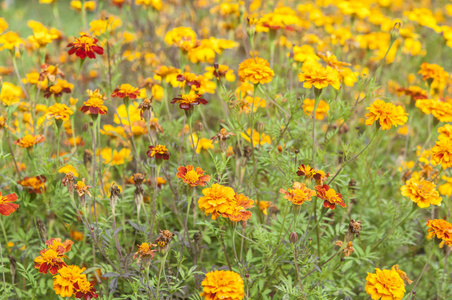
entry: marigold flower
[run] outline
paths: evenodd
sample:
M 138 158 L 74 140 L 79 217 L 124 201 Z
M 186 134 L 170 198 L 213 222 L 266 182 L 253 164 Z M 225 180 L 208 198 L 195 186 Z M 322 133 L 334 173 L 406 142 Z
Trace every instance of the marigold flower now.
M 126 148 L 122 148 L 119 152 L 117 149 L 113 149 L 106 147 L 108 148 L 103 148 L 100 152 L 101 157 L 102 157 L 105 164 L 109 164 L 113 166 L 118 165 L 122 165 L 128 162 L 132 161 L 131 149 Z
M 24 95 L 22 89 L 19 87 L 14 85 L 14 84 L 7 82 L 3 82 L 2 87 L 0 93 L 0 100 L 4 105 L 8 106 L 13 104 L 18 103 L 23 96 Z
M 452 194 L 452 177 L 442 176 L 442 179 L 446 181 L 446 182 L 439 186 L 438 189 L 439 193 L 444 196 L 450 197 Z
M 79 196 L 80 197 L 85 196 L 83 195 L 87 194 L 91 197 L 89 190 L 92 187 L 85 184 L 85 180 L 83 177 L 82 181 L 78 181 L 77 184 L 74 185 L 74 188 L 77 192 Z
M 86 275 L 85 277 L 81 276 L 78 281 L 73 284 L 73 286 L 75 294 L 75 298 L 89 300 L 98 298 L 98 293 L 97 295 L 96 290 L 91 282 L 86 279 Z
M 165 43 L 171 46 L 172 45 L 176 44 L 182 40 L 190 40 L 195 41 L 196 39 L 196 34 L 191 28 L 185 27 L 178 27 L 171 30 L 166 33 L 164 39 Z
M 127 84 L 122 84 L 117 88 L 115 89 L 111 95 L 111 97 L 126 98 L 135 99 L 139 97 L 140 95 L 140 89 L 132 86 L 133 85 Z
M 206 274 L 206 278 L 202 281 L 201 285 L 203 288 L 203 292 L 199 295 L 204 297 L 205 300 L 227 299 L 230 300 L 241 300 L 245 297 L 244 290 L 244 284 L 242 279 L 239 274 L 232 271 L 216 270 L 218 271 L 212 271 Z
M 17 182 L 29 191 L 29 193 L 35 193 L 39 194 L 46 190 L 46 184 L 45 186 L 46 181 L 46 177 L 42 175 L 38 176 L 32 177 L 25 177 L 21 180 Z
M 0 36 L 0 52 L 4 49 L 12 50 L 18 47 L 23 44 L 24 44 L 24 42 L 19 36 L 17 33 L 10 31 L 9 31 L 1 35 Z
M 197 94 L 183 94 L 178 98 L 172 98 L 174 99 L 170 102 L 173 103 L 179 103 L 179 107 L 187 111 L 196 105 L 202 104 L 204 105 L 208 103 L 205 99 L 201 98 L 201 95 Z
M 236 194 L 235 197 L 235 204 L 233 204 L 233 208 L 232 213 L 228 213 L 222 214 L 222 217 L 228 218 L 229 220 L 234 222 L 245 221 L 249 220 L 251 218 L 252 214 L 251 212 L 246 209 L 248 209 L 254 207 L 254 201 L 246 196 L 242 194 Z
M 108 108 L 104 105 L 104 100 L 106 100 L 105 94 L 101 94 L 99 89 L 97 89 L 93 91 L 88 89 L 87 92 L 89 99 L 85 101 L 83 105 L 80 109 L 82 112 L 87 113 L 93 115 L 101 114 L 102 115 L 106 114 L 108 112 Z
M 195 168 L 191 165 L 187 165 L 186 167 L 182 166 L 181 165 L 178 169 L 178 173 L 176 174 L 177 178 L 181 178 L 184 183 L 188 184 L 193 187 L 198 186 L 205 186 L 210 180 L 210 175 L 204 175 L 203 176 L 204 172 L 200 167 Z
M 53 238 L 46 241 L 47 248 L 40 251 L 39 256 L 35 258 L 34 263 L 35 263 L 35 267 L 40 273 L 47 274 L 48 271 L 53 275 L 57 274 L 59 270 L 66 265 L 63 260 L 63 259 L 68 257 L 63 254 L 70 251 L 73 244 L 72 240 L 66 240 L 63 244 L 60 238 Z
M 205 212 L 206 216 L 212 213 L 212 219 L 215 220 L 221 214 L 232 214 L 234 211 L 235 197 L 235 193 L 232 188 L 223 186 L 219 184 L 213 184 L 212 188 L 205 188 L 202 192 L 204 196 L 198 200 L 198 204 L 200 209 Z
M 382 130 L 390 129 L 393 124 L 396 128 L 399 125 L 404 125 L 408 119 L 408 115 L 401 106 L 396 106 L 391 103 L 387 103 L 382 100 L 377 100 L 369 107 L 367 107 L 368 112 L 365 116 L 366 118 L 365 125 L 371 125 L 378 120 Z
M 286 195 L 283 197 L 296 205 L 301 205 L 306 201 L 311 201 L 311 197 L 316 195 L 316 192 L 306 187 L 304 183 L 294 182 L 292 188 L 288 188 L 288 190 L 280 189 L 280 193 Z
M 317 186 L 314 188 L 318 191 L 316 196 L 321 199 L 324 200 L 323 206 L 334 210 L 336 205 L 336 204 L 342 206 L 342 207 L 346 207 L 346 205 L 343 199 L 341 194 L 336 192 L 335 190 L 330 188 L 328 185 L 325 184 L 321 186 Z
M 420 108 L 422 112 L 428 115 L 431 114 L 437 119 L 441 122 L 452 122 L 452 103 L 439 100 L 431 99 L 420 99 L 416 101 L 416 107 Z
M 437 130 L 439 134 L 439 140 L 444 139 L 452 139 L 452 125 L 448 124 L 445 124 L 445 125 L 441 127 Z
M 317 107 L 316 112 L 315 118 L 318 120 L 323 120 L 328 114 L 328 112 L 330 108 L 328 104 L 328 103 L 323 100 L 320 100 Z M 304 99 L 302 107 L 303 109 L 304 114 L 309 115 L 309 117 L 313 113 L 315 105 L 315 100 L 313 99 Z
M 262 58 L 257 57 L 251 58 L 244 60 L 239 66 L 238 73 L 240 80 L 244 82 L 249 81 L 255 84 L 263 84 L 271 82 L 274 76 L 274 71 L 270 67 L 269 62 Z
M 441 165 L 444 169 L 452 167 L 452 139 L 448 138 L 443 138 L 436 142 L 435 146 L 431 149 L 431 153 L 433 161 Z
M 58 275 L 54 276 L 53 287 L 56 294 L 62 297 L 70 297 L 76 292 L 74 289 L 74 284 L 81 280 L 86 280 L 86 275 L 81 273 L 87 269 L 85 268 L 80 268 L 74 264 L 69 266 L 65 266 L 58 270 Z
M 259 202 L 258 203 L 260 211 L 261 210 L 264 215 L 268 215 L 268 209 L 271 208 L 275 210 L 273 211 L 275 211 L 279 210 L 277 208 L 272 202 L 268 201 L 259 201 L 255 200 L 255 203 Z
M 418 172 L 414 172 L 411 178 L 407 181 L 405 185 L 401 187 L 401 194 L 406 197 L 408 197 L 414 202 L 421 208 L 425 208 L 431 205 L 440 205 L 442 200 L 443 199 L 439 196 L 439 192 L 436 190 L 436 186 L 432 181 L 428 181 L 421 177 Z
M 16 211 L 19 206 L 18 204 L 12 203 L 13 202 L 17 201 L 18 199 L 17 195 L 14 193 L 3 196 L 2 197 L 2 193 L 0 190 L 0 214 L 4 216 L 8 216 L 14 212 Z
M 133 259 L 137 259 L 137 263 L 139 263 L 142 259 L 150 262 L 154 257 L 155 253 L 156 250 L 153 250 L 152 247 L 156 247 L 158 245 L 153 244 L 143 243 L 141 245 L 137 245 L 137 252 L 134 254 Z M 138 256 L 138 260 L 137 258 Z
M 73 111 L 68 107 L 64 104 L 59 103 L 55 103 L 54 105 L 48 107 L 47 110 L 46 115 L 48 119 L 54 118 L 56 120 L 62 120 L 64 121 L 69 119 L 69 116 L 73 114 Z
M 192 140 L 192 136 L 190 135 L 189 134 L 188 138 L 190 142 L 190 146 L 192 149 L 195 145 L 196 149 L 196 153 L 200 154 L 202 150 L 205 150 L 214 149 L 213 141 L 211 139 L 203 138 L 199 139 L 196 134 L 193 133 L 193 143 Z
M 266 144 L 266 143 L 271 145 L 271 138 L 268 134 L 267 136 L 264 132 L 261 136 L 257 130 L 254 130 L 252 139 L 253 141 L 253 146 Z M 248 128 L 247 130 L 247 134 L 243 133 L 241 133 L 241 135 L 247 142 L 251 142 L 250 136 L 251 134 L 251 129 Z
M 423 89 L 417 86 L 410 86 L 407 88 L 399 88 L 398 87 L 397 92 L 402 93 L 406 95 L 411 97 L 411 99 L 415 101 L 421 99 L 428 99 L 428 93 Z
M 316 172 L 315 169 L 311 167 L 308 165 L 304 166 L 306 165 L 303 164 L 298 167 L 297 175 L 300 176 L 305 176 L 307 180 L 308 179 L 314 178 L 313 177 Z
M 451 249 L 452 247 L 452 224 L 442 219 L 432 219 L 434 220 L 429 220 L 426 225 L 427 225 L 428 229 L 428 234 L 427 238 L 430 239 L 436 236 L 437 238 L 442 240 L 442 241 L 439 246 L 441 248 L 445 245 L 450 247 Z
M 147 156 L 150 158 L 154 157 L 158 160 L 164 159 L 162 160 L 168 160 L 170 155 L 170 152 L 169 152 L 167 147 L 163 145 L 158 144 L 154 146 L 153 145 L 149 146 L 149 150 L 147 152 Z
M 371 297 L 374 300 L 382 299 L 383 300 L 388 299 L 397 300 L 401 300 L 406 292 L 404 283 L 397 271 L 393 270 L 381 270 L 375 267 L 376 273 L 367 273 L 366 283 L 365 290 Z
M 423 80 L 431 83 L 435 82 L 436 83 L 441 83 L 446 82 L 449 77 L 449 75 L 443 68 L 436 64 L 430 64 L 425 62 L 421 64 L 418 74 L 421 74 Z
M 303 82 L 303 88 L 310 88 L 313 86 L 318 89 L 323 89 L 330 85 L 337 90 L 340 88 L 340 79 L 338 71 L 328 66 L 325 68 L 318 64 L 309 62 L 309 63 L 304 65 L 301 73 L 298 74 L 298 78 L 300 82 Z
M 76 38 L 74 42 L 68 44 L 67 47 L 72 48 L 68 52 L 69 55 L 75 54 L 77 56 L 81 59 L 86 59 L 86 57 L 92 59 L 96 58 L 95 54 L 102 55 L 103 53 L 103 48 L 97 45 L 98 39 L 89 36 L 84 34 L 79 37 L 81 38 Z
M 44 92 L 44 98 L 48 98 L 52 95 L 54 95 L 54 97 L 61 97 L 63 93 L 71 93 L 71 92 L 74 87 L 74 85 L 70 83 L 65 80 L 59 79 L 57 79 L 57 82 L 53 85 L 48 87 Z
M 27 135 L 22 138 L 16 140 L 14 143 L 22 148 L 30 148 L 39 143 L 41 143 L 45 141 L 45 137 L 42 135 Z

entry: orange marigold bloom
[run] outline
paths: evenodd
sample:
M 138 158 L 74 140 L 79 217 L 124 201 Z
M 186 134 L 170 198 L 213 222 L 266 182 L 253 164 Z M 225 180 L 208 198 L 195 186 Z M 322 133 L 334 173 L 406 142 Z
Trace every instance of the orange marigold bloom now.
M 44 249 L 40 251 L 40 256 L 36 257 L 34 261 L 35 267 L 40 273 L 47 274 L 48 271 L 53 275 L 57 274 L 58 270 L 67 265 L 63 262 L 63 258 L 68 258 L 64 254 L 71 250 L 71 246 L 73 245 L 73 241 L 67 240 L 63 243 L 62 243 L 60 238 L 53 238 L 45 242 L 48 249 Z
M 153 145 L 149 146 L 149 150 L 147 152 L 147 156 L 150 158 L 154 157 L 159 160 L 163 159 L 164 160 L 168 160 L 170 155 L 170 152 L 169 152 L 167 147 L 163 145 L 158 144 L 154 146 Z
M 62 120 L 64 121 L 69 119 L 69 116 L 73 114 L 73 111 L 68 107 L 64 104 L 59 103 L 55 103 L 55 104 L 47 108 L 47 110 L 46 115 L 48 119 L 53 118 L 56 120 Z
M 256 203 L 258 202 L 259 208 L 262 212 L 264 215 L 268 215 L 268 208 L 271 208 L 275 210 L 273 211 L 275 211 L 279 210 L 277 208 L 272 202 L 268 201 L 259 201 L 255 200 L 255 204 Z
M 251 81 L 254 84 L 263 84 L 271 82 L 274 76 L 274 71 L 270 67 L 269 61 L 259 57 L 255 57 L 244 60 L 239 66 L 238 73 L 241 82 Z
M 289 188 L 287 191 L 283 189 L 280 189 L 280 193 L 286 195 L 283 197 L 296 205 L 301 205 L 306 201 L 311 201 L 312 195 L 313 197 L 316 193 L 315 191 L 310 189 L 306 187 L 304 183 L 294 182 L 292 188 L 293 189 Z
M 427 99 L 428 99 L 428 93 L 423 89 L 417 86 L 410 86 L 407 88 L 398 88 L 397 91 L 402 93 L 412 98 L 412 100 Z
M 236 202 L 234 206 L 233 204 L 233 209 L 232 213 L 228 214 L 222 214 L 222 216 L 234 222 L 242 221 L 246 221 L 250 219 L 252 215 L 252 213 L 246 209 L 254 207 L 254 201 L 251 199 L 242 194 L 236 194 L 235 196 L 235 200 Z
M 422 112 L 428 115 L 431 114 L 437 119 L 441 122 L 452 122 L 452 103 L 439 100 L 431 99 L 420 99 L 416 101 L 416 107 L 420 108 Z
M 21 180 L 17 182 L 29 191 L 29 193 L 35 193 L 39 194 L 46 190 L 46 184 L 45 186 L 46 178 L 46 177 L 42 175 L 38 175 L 40 176 L 30 177 L 25 177 Z
M 88 89 L 87 92 L 89 98 L 80 109 L 82 112 L 94 115 L 100 114 L 103 115 L 107 113 L 108 112 L 108 108 L 104 105 L 104 100 L 106 100 L 105 94 L 101 94 L 99 90 L 97 89 L 93 91 Z
M 327 87 L 330 85 L 337 90 L 340 88 L 340 77 L 338 71 L 328 66 L 325 68 L 318 64 L 309 64 L 305 67 L 304 67 L 302 72 L 298 74 L 298 78 L 300 82 L 303 82 L 303 88 L 310 88 L 313 86 L 318 89 L 322 89 Z
M 89 36 L 84 34 L 79 37 L 81 38 L 76 38 L 74 42 L 68 44 L 67 47 L 72 48 L 68 52 L 69 55 L 75 54 L 77 56 L 81 59 L 86 59 L 86 57 L 92 59 L 96 58 L 95 54 L 102 55 L 103 53 L 103 48 L 97 45 L 98 39 Z
M 187 165 L 186 167 L 182 166 L 181 165 L 178 169 L 178 173 L 176 174 L 177 178 L 178 178 L 182 179 L 184 183 L 188 184 L 193 187 L 198 186 L 204 186 L 209 182 L 211 178 L 210 175 L 204 175 L 203 176 L 204 172 L 200 167 L 195 168 L 191 165 Z
M 436 64 L 429 64 L 425 62 L 421 64 L 418 74 L 421 74 L 424 81 L 431 82 L 435 82 L 439 83 L 446 82 L 449 77 L 449 75 L 443 68 Z
M 436 142 L 435 146 L 431 149 L 431 152 L 432 158 L 437 164 L 441 164 L 442 168 L 446 169 L 452 167 L 452 139 L 448 138 L 443 138 Z
M 303 164 L 298 167 L 297 175 L 300 176 L 305 176 L 307 180 L 308 179 L 314 178 L 313 177 L 316 172 L 315 169 L 311 167 L 308 165 L 304 166 L 306 165 Z
M 85 184 L 85 178 L 83 178 L 82 181 L 78 181 L 77 184 L 74 185 L 74 188 L 77 192 L 79 196 L 80 197 L 85 196 L 83 195 L 87 194 L 91 197 L 89 190 L 92 187 Z
M 440 135 L 438 136 L 439 140 L 446 139 L 452 139 L 452 125 L 448 124 L 445 124 L 445 125 L 441 127 L 437 130 Z
M 19 206 L 18 204 L 12 203 L 13 202 L 17 201 L 18 197 L 15 193 L 2 196 L 2 192 L 0 190 L 0 214 L 4 216 L 8 216 L 14 212 L 15 211 L 16 211 Z
M 324 200 L 323 206 L 331 209 L 335 209 L 335 204 L 339 205 L 343 207 L 347 207 L 343 199 L 341 194 L 336 192 L 335 190 L 330 188 L 328 185 L 325 184 L 321 186 L 316 186 L 315 188 L 317 191 L 317 197 L 323 200 Z
M 201 95 L 197 94 L 181 94 L 179 98 L 175 98 L 170 102 L 173 103 L 179 103 L 179 107 L 187 111 L 188 110 L 196 105 L 202 104 L 204 105 L 208 103 L 205 99 L 201 98 Z
M 432 238 L 436 236 L 437 238 L 442 240 L 442 241 L 439 246 L 441 248 L 445 245 L 451 247 L 452 249 L 452 224 L 446 221 L 447 220 L 437 219 L 432 219 L 434 220 L 429 220 L 426 225 L 427 225 L 428 229 L 428 234 L 427 238 L 431 239 Z
M 382 299 L 383 300 L 401 300 L 406 292 L 404 283 L 397 271 L 393 270 L 381 270 L 378 268 L 376 268 L 376 273 L 367 273 L 366 283 L 365 290 L 371 297 L 374 300 Z
M 382 130 L 390 129 L 393 124 L 396 128 L 399 125 L 404 125 L 408 119 L 408 115 L 405 111 L 402 106 L 396 106 L 391 103 L 387 103 L 382 100 L 377 100 L 369 107 L 367 107 L 368 112 L 365 116 L 366 118 L 365 125 L 371 125 L 378 120 Z
M 328 117 L 328 112 L 330 108 L 328 104 L 328 103 L 323 100 L 320 100 L 317 107 L 316 112 L 315 118 L 318 120 L 323 120 L 327 115 Z M 313 99 L 304 99 L 302 107 L 303 109 L 304 114 L 311 116 L 314 110 L 315 106 L 315 100 Z
M 74 288 L 74 284 L 81 280 L 86 280 L 86 275 L 81 273 L 87 269 L 85 268 L 80 268 L 74 264 L 69 266 L 65 266 L 58 270 L 58 275 L 54 276 L 53 287 L 56 294 L 62 297 L 71 297 L 75 292 Z
M 30 148 L 39 143 L 41 143 L 45 141 L 45 137 L 42 135 L 36 135 L 38 136 L 32 135 L 27 135 L 22 138 L 16 140 L 14 143 L 22 148 Z
M 232 188 L 223 186 L 219 184 L 213 184 L 212 188 L 206 188 L 201 192 L 205 195 L 198 200 L 198 204 L 200 209 L 205 212 L 206 216 L 212 213 L 212 219 L 215 220 L 221 214 L 233 214 L 235 205 L 235 193 Z
M 411 178 L 407 181 L 405 185 L 401 187 L 401 194 L 406 197 L 408 197 L 414 202 L 421 208 L 425 208 L 431 205 L 440 205 L 442 200 L 443 199 L 439 196 L 439 192 L 436 190 L 436 186 L 432 181 L 428 181 L 421 177 L 418 172 L 414 172 Z
M 114 90 L 111 96 L 111 97 L 126 98 L 135 99 L 139 97 L 140 96 L 140 92 L 139 88 L 133 87 L 132 85 L 128 84 L 121 84 L 119 87 Z
M 202 282 L 203 291 L 200 295 L 204 297 L 205 300 L 217 300 L 221 299 L 234 300 L 241 300 L 245 297 L 244 290 L 244 284 L 242 279 L 238 273 L 231 271 L 216 270 L 218 271 L 212 271 L 206 274 L 206 278 Z

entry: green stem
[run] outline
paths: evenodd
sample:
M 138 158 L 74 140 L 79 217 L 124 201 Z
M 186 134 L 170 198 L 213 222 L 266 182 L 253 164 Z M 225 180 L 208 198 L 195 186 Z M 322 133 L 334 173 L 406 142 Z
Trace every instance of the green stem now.
M 161 275 L 164 268 L 164 267 L 169 250 L 166 250 L 166 252 L 161 262 L 161 263 L 158 276 L 157 287 L 157 299 L 159 299 L 160 285 Z
M 278 239 L 278 245 L 281 239 L 281 236 L 284 229 L 284 225 L 287 213 L 289 206 L 290 205 L 286 205 L 286 207 L 283 218 L 283 221 L 282 221 L 280 233 Z

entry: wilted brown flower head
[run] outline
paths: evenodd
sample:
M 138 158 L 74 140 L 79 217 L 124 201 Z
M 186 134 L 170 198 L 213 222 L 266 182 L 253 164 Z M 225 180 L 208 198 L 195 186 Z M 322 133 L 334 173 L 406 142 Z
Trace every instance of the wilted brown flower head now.
M 362 229 L 362 221 L 356 221 L 352 219 L 350 222 L 349 226 L 349 230 L 348 231 L 353 234 L 356 234 L 356 237 L 359 237 L 360 232 Z
M 72 172 L 68 172 L 62 180 L 62 185 L 67 187 L 68 190 L 70 194 L 72 194 L 74 189 L 74 183 L 75 177 L 73 173 Z

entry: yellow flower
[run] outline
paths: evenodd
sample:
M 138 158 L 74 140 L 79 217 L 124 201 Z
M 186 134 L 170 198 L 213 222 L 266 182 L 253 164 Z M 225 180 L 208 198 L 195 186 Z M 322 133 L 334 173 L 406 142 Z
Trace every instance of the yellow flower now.
M 53 287 L 56 294 L 62 297 L 70 297 L 73 295 L 74 291 L 73 285 L 80 279 L 86 279 L 86 275 L 81 273 L 87 269 L 85 268 L 80 268 L 74 264 L 69 266 L 65 266 L 58 270 L 58 275 L 54 276 Z
M 104 163 L 112 165 L 112 166 L 117 165 L 122 165 L 132 160 L 131 151 L 130 149 L 126 148 L 121 149 L 120 151 L 111 149 L 112 148 L 105 148 L 101 150 L 100 154 L 104 161 Z
M 0 35 L 0 51 L 4 50 L 5 49 L 11 50 L 16 48 L 23 44 L 24 42 L 19 36 L 17 33 L 10 31 Z
M 23 93 L 20 87 L 14 85 L 14 84 L 7 82 L 3 82 L 1 91 L 0 92 L 0 100 L 4 105 L 8 106 L 13 104 L 18 103 L 23 96 Z
M 439 196 L 439 192 L 436 190 L 436 186 L 434 183 L 421 178 L 419 173 L 414 172 L 411 178 L 407 181 L 405 185 L 401 187 L 401 194 L 406 197 L 408 197 L 414 202 L 421 208 L 426 208 L 432 205 L 440 205 L 442 200 L 443 199 Z
M 327 87 L 330 85 L 337 90 L 340 88 L 340 77 L 338 71 L 328 66 L 325 68 L 317 63 L 316 62 L 308 61 L 303 65 L 302 72 L 298 74 L 298 78 L 300 82 L 303 82 L 303 88 L 310 88 L 313 86 L 318 89 L 322 89 Z
M 273 70 L 269 67 L 269 62 L 262 58 L 256 57 L 254 58 L 249 58 L 242 62 L 239 66 L 238 73 L 240 80 L 244 82 L 247 81 L 251 82 L 254 84 L 263 84 L 271 82 L 275 74 Z
M 386 103 L 382 100 L 376 100 L 371 106 L 366 109 L 370 111 L 365 115 L 366 119 L 365 124 L 370 126 L 376 121 L 378 120 L 382 130 L 390 129 L 392 125 L 396 126 L 400 125 L 404 125 L 408 119 L 408 115 L 401 106 L 396 106 L 391 103 Z
M 452 194 L 452 177 L 442 176 L 442 179 L 446 181 L 447 182 L 443 184 L 438 187 L 438 190 L 441 195 L 450 197 Z
M 452 248 L 452 224 L 446 221 L 446 220 L 439 219 L 435 219 L 433 220 L 429 220 L 427 223 L 427 227 L 429 227 L 428 231 L 428 235 L 427 238 L 430 239 L 432 238 L 436 235 L 437 238 L 442 240 L 442 241 L 439 246 L 441 249 L 444 245 L 444 244 Z
M 122 25 L 122 23 L 121 19 L 115 16 L 111 15 L 108 18 L 104 19 L 94 20 L 89 23 L 90 27 L 90 32 L 92 32 L 94 36 L 98 36 L 106 32 L 111 32 Z
M 218 270 L 216 271 L 212 271 L 206 274 L 206 278 L 202 281 L 201 285 L 203 288 L 203 292 L 199 295 L 204 297 L 205 300 L 215 300 L 219 299 L 232 300 L 241 300 L 245 298 L 244 289 L 244 284 L 242 279 L 238 273 L 231 271 Z
M 96 8 L 96 2 L 94 1 L 85 1 L 84 4 L 84 9 L 87 11 L 94 11 Z M 82 9 L 82 2 L 80 1 L 71 1 L 70 6 L 73 9 L 80 12 Z
M 304 183 L 294 182 L 293 186 L 286 191 L 287 190 L 281 189 L 280 188 L 280 193 L 285 194 L 284 198 L 296 205 L 301 205 L 306 201 L 311 201 L 311 197 L 316 195 L 316 191 L 310 189 L 306 187 Z
M 189 136 L 189 139 L 191 148 L 193 148 L 193 144 L 197 147 L 196 148 L 196 151 L 198 154 L 202 151 L 200 150 L 205 150 L 214 149 L 213 141 L 209 139 L 204 138 L 198 139 L 197 135 L 195 134 L 193 134 L 193 143 L 192 145 L 191 138 L 191 136 Z
M 136 5 L 141 6 L 139 5 L 147 6 L 151 7 L 158 11 L 160 11 L 162 8 L 162 1 L 160 0 L 137 0 L 135 1 Z
M 431 150 L 432 159 L 438 164 L 441 164 L 442 168 L 446 169 L 452 167 L 452 139 L 440 139 Z
M 196 34 L 191 28 L 185 27 L 177 27 L 167 32 L 164 38 L 165 43 L 171 46 L 172 45 L 176 44 L 182 40 L 185 40 L 196 41 Z
M 0 34 L 4 32 L 8 27 L 8 23 L 6 22 L 4 18 L 0 18 Z
M 328 114 L 328 112 L 330 108 L 328 104 L 324 100 L 320 100 L 317 107 L 315 116 L 317 120 L 323 120 Z M 306 115 L 312 115 L 314 108 L 315 104 L 315 100 L 311 99 L 305 99 L 302 106 L 303 110 Z
M 438 138 L 441 140 L 442 139 L 452 139 L 452 125 L 448 124 L 445 124 L 445 125 L 439 128 L 438 129 L 438 133 L 440 134 Z
M 298 62 L 304 62 L 308 60 L 319 60 L 319 57 L 317 56 L 315 51 L 313 47 L 309 45 L 302 45 L 301 47 L 297 46 L 293 47 L 294 60 Z
M 223 186 L 219 184 L 213 184 L 212 188 L 205 188 L 202 192 L 204 196 L 198 200 L 198 204 L 200 209 L 205 212 L 206 216 L 212 213 L 212 219 L 214 220 L 221 214 L 232 214 L 234 211 L 235 197 L 235 193 L 232 188 Z
M 62 167 L 58 170 L 58 173 L 62 173 L 65 174 L 69 172 L 72 172 L 75 177 L 78 177 L 79 175 L 76 169 L 72 165 L 68 164 L 69 165 L 66 165 Z
M 126 106 L 123 104 L 117 108 L 117 112 L 118 113 L 114 114 L 114 118 L 113 120 L 115 124 L 120 124 L 128 126 L 129 124 L 127 116 L 127 113 Z M 132 124 L 141 120 L 140 111 L 138 108 L 138 102 L 134 102 L 129 104 L 129 111 L 130 121 Z
M 56 2 L 56 0 L 39 0 L 39 3 L 48 4 L 50 4 Z
M 64 104 L 59 103 L 55 103 L 54 105 L 47 108 L 46 115 L 48 119 L 54 118 L 56 120 L 68 120 L 69 116 L 73 114 L 73 111 Z
M 439 100 L 431 99 L 420 99 L 416 101 L 416 107 L 420 108 L 423 113 L 428 114 L 433 114 L 433 116 L 441 122 L 452 122 L 452 102 L 444 102 Z
M 371 297 L 374 300 L 382 299 L 383 300 L 401 300 L 406 292 L 404 283 L 398 272 L 394 270 L 381 270 L 375 267 L 376 273 L 367 273 L 366 283 L 365 290 Z
M 261 136 L 257 131 L 258 130 L 254 130 L 252 140 L 253 138 L 253 146 L 259 145 L 270 144 L 271 146 L 271 138 L 268 134 L 267 136 L 264 132 Z M 251 133 L 251 129 L 247 129 L 247 134 L 243 133 L 241 133 L 241 135 L 247 142 L 251 142 L 250 137 Z
M 80 109 L 82 112 L 94 115 L 100 114 L 102 115 L 107 113 L 108 112 L 108 108 L 104 105 L 104 100 L 106 100 L 106 98 L 104 94 L 100 94 L 102 93 L 97 89 L 93 91 L 88 89 L 87 92 L 89 99 L 85 101 L 83 105 Z
M 40 80 L 40 74 L 37 72 L 31 72 L 27 74 L 26 73 L 26 78 L 22 79 L 22 81 L 24 84 L 28 83 L 34 85 L 38 87 L 40 87 L 41 90 L 45 90 L 47 88 L 48 84 L 48 79 L 46 78 L 42 80 Z
M 424 81 L 426 81 L 433 85 L 433 84 L 437 85 L 444 84 L 447 80 L 449 77 L 449 75 L 443 68 L 436 64 L 429 64 L 425 62 L 421 64 L 420 69 L 418 73 L 422 75 Z
M 23 148 L 30 148 L 39 143 L 41 143 L 45 141 L 45 137 L 42 135 L 36 135 L 38 136 L 32 135 L 26 135 L 22 138 L 18 139 L 13 143 Z

